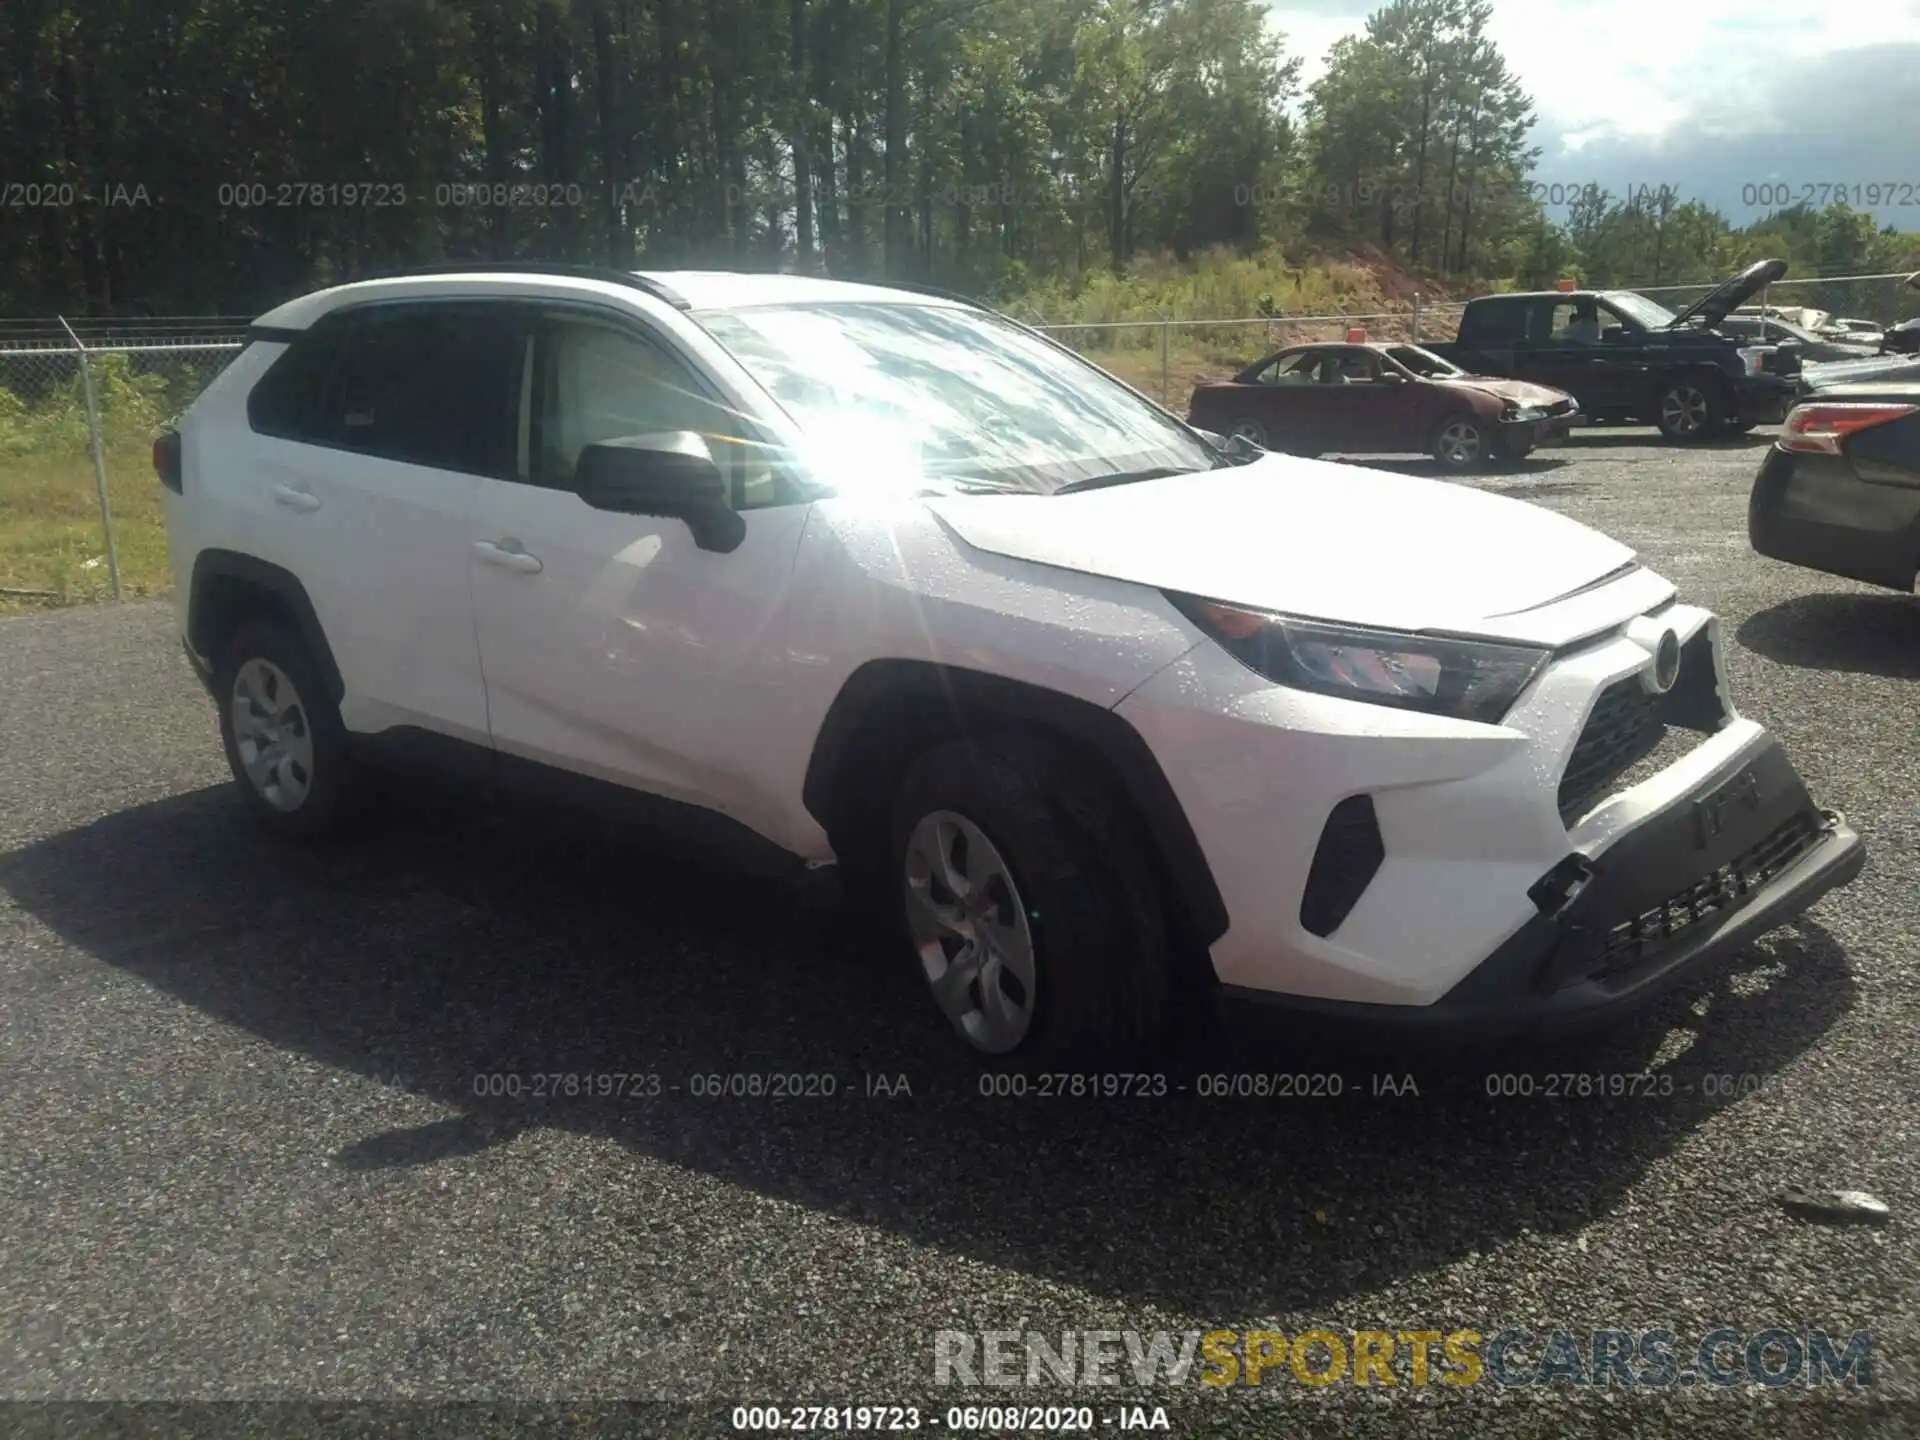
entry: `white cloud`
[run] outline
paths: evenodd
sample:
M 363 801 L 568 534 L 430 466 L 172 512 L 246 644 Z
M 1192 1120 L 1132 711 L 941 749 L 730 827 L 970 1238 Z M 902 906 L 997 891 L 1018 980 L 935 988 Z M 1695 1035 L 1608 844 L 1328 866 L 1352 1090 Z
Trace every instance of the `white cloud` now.
M 1734 132 L 1768 128 L 1772 98 L 1808 58 L 1874 43 L 1920 41 L 1920 0 L 1854 0 L 1818 8 L 1800 0 L 1495 0 L 1490 35 L 1533 98 L 1542 122 L 1564 132 L 1599 137 L 1659 136 L 1696 119 L 1731 127 Z M 1324 72 L 1325 53 L 1334 40 L 1363 31 L 1367 9 L 1346 0 L 1276 0 L 1269 12 L 1303 60 L 1307 83 Z
M 1633 186 L 1678 182 L 1691 193 L 1682 175 L 1656 174 L 1672 162 L 1691 175 L 1722 153 L 1746 175 L 1756 154 L 1770 154 L 1780 177 L 1800 174 L 1805 157 L 1855 154 L 1847 135 L 1878 152 L 1890 144 L 1920 153 L 1920 116 L 1899 92 L 1909 87 L 1897 80 L 1874 101 L 1848 84 L 1850 68 L 1884 88 L 1890 80 L 1884 63 L 1894 56 L 1920 54 L 1920 0 L 1858 0 L 1821 6 L 1802 0 L 1494 0 L 1490 35 L 1536 106 L 1539 178 L 1580 182 L 1592 178 Z M 1377 0 L 1277 0 L 1270 8 L 1274 23 L 1303 61 L 1304 84 L 1323 74 L 1327 47 L 1344 35 L 1360 33 Z M 1914 222 L 1912 210 L 1882 217 L 1908 228 Z M 1605 157 L 1606 175 L 1586 176 L 1582 170 Z M 1903 180 L 1920 180 L 1909 165 L 1901 166 Z

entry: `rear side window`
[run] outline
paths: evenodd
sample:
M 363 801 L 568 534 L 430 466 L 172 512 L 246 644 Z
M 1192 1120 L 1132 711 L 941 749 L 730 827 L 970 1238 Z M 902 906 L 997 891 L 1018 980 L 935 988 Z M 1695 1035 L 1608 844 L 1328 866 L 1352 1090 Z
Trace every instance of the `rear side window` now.
M 1464 314 L 1459 338 L 1462 343 L 1502 345 L 1523 338 L 1526 321 L 1525 301 L 1507 301 L 1483 301 L 1471 303 Z
M 520 406 L 523 322 L 514 307 L 481 304 L 398 304 L 357 313 L 316 425 L 316 442 L 386 459 L 496 477 L 510 476 L 515 466 Z
M 291 344 L 256 383 L 247 400 L 249 425 L 256 433 L 295 441 L 318 442 L 322 406 L 337 367 L 347 329 L 347 316 L 337 313 L 323 317 Z

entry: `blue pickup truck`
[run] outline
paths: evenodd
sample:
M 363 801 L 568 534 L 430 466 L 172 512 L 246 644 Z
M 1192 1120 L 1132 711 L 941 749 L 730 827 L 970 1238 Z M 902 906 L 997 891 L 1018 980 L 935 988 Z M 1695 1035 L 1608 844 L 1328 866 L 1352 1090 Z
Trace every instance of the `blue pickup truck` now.
M 1798 364 L 1790 349 L 1741 343 L 1714 330 L 1733 309 L 1786 273 L 1786 261 L 1764 260 L 1749 267 L 1679 313 L 1631 291 L 1563 290 L 1483 296 L 1467 302 L 1456 342 L 1422 345 L 1470 373 L 1525 381 L 1567 391 L 1590 420 L 1653 424 L 1671 441 L 1701 441 L 1782 420 L 1795 391 Z

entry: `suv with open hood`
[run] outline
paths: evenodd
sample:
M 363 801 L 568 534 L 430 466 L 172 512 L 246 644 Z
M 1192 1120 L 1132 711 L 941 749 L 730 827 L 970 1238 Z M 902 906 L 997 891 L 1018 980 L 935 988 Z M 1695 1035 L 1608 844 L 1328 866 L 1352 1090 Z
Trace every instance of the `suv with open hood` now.
M 1672 441 L 1703 440 L 1783 419 L 1793 388 L 1791 356 L 1770 345 L 1744 345 L 1715 329 L 1735 308 L 1786 273 L 1786 261 L 1766 260 L 1749 267 L 1677 313 L 1633 291 L 1568 289 L 1478 297 L 1465 306 L 1457 342 L 1424 346 L 1467 371 L 1530 381 L 1570 392 L 1583 415 L 1597 421 L 1630 421 L 1656 425 Z

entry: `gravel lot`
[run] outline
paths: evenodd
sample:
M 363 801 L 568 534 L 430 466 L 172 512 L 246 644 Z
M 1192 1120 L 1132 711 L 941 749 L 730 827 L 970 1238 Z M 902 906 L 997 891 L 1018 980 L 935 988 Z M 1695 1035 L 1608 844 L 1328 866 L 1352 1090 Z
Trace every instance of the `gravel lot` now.
M 1178 1434 L 1911 1434 L 1920 1422 L 1920 1262 L 1911 1240 L 1920 1202 L 1920 603 L 1762 561 L 1746 548 L 1744 505 L 1763 439 L 1701 451 L 1661 447 L 1645 432 L 1596 431 L 1485 486 L 1541 502 L 1617 535 L 1725 620 L 1738 703 L 1780 733 L 1818 799 L 1847 813 L 1871 847 L 1862 879 L 1629 1031 L 1549 1053 L 1383 1056 L 1346 1043 L 1286 1062 L 1345 1074 L 1340 1100 L 989 1100 L 859 924 L 529 819 L 426 805 L 350 847 L 300 854 L 257 839 L 226 784 L 210 708 L 179 656 L 168 609 L 147 604 L 0 621 L 0 1370 L 9 1400 L 662 1401 L 624 1416 L 633 1433 L 726 1434 L 733 1402 L 920 1402 L 931 1422 L 948 1404 L 1087 1400 L 1087 1393 L 934 1389 L 935 1331 L 1671 1328 L 1690 1341 L 1719 1325 L 1873 1331 L 1875 1383 L 1866 1399 L 1786 1391 L 1311 1390 L 1283 1377 L 1258 1389 L 1154 1391 Z M 1673 1077 L 1673 1095 L 1589 1100 L 1488 1098 L 1487 1071 L 1651 1070 Z M 657 1074 L 661 1095 L 622 1101 L 477 1097 L 476 1075 Z M 1788 1218 L 1773 1197 L 1801 1183 L 1868 1189 L 1895 1209 L 1887 1228 L 1818 1226 Z M 835 1076 L 832 1099 L 695 1099 L 694 1076 L 746 1072 Z M 466 1435 L 557 1416 L 340 1412 L 326 1424 L 446 1421 Z M 291 1434 L 294 1411 L 176 1412 L 163 1433 L 212 1422 Z M 0 1430 L 82 1434 L 97 1414 L 0 1408 Z M 1280 1069 L 1279 1054 L 1228 1050 L 1201 1034 L 1182 1063 Z M 1702 1076 L 1764 1075 L 1765 1093 L 1709 1098 Z M 1372 1098 L 1367 1076 L 1412 1073 L 1420 1095 Z M 905 1077 L 911 1095 L 868 1095 L 872 1076 Z

